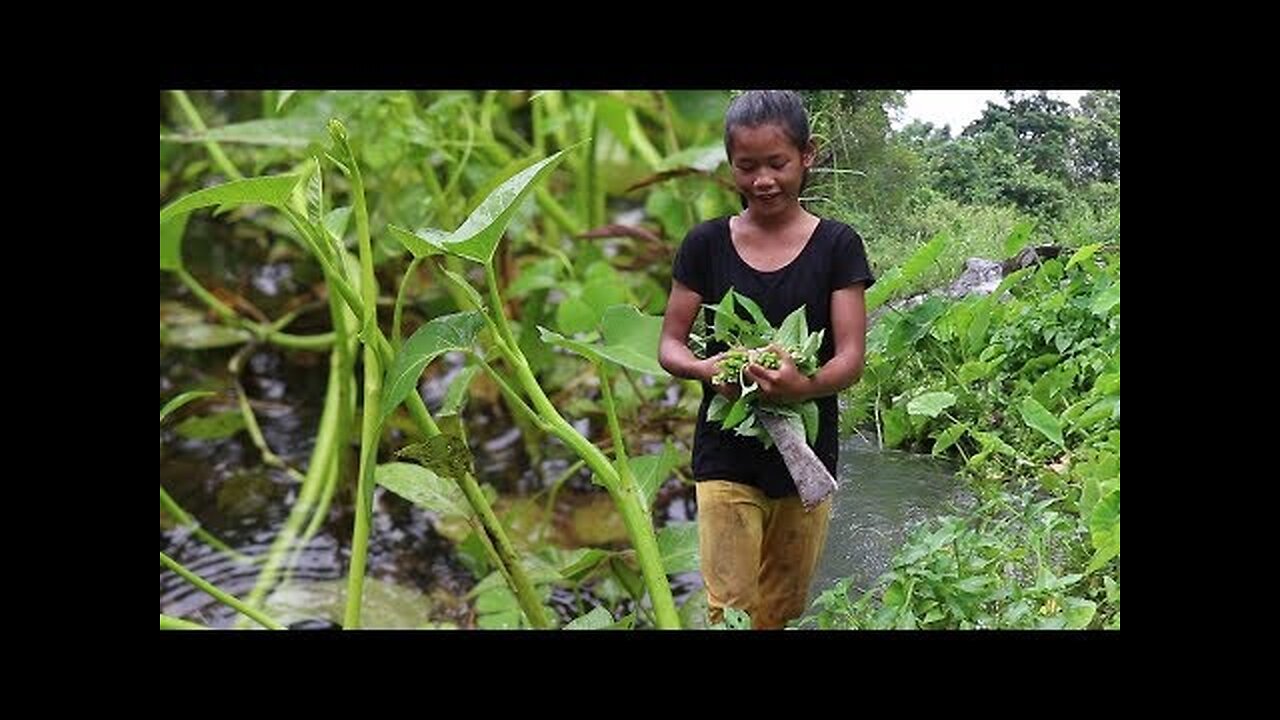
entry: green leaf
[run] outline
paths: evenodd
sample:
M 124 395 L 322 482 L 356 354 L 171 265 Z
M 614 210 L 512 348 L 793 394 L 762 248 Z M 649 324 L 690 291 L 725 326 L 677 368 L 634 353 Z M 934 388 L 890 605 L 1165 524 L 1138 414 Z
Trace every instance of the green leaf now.
M 1120 373 L 1107 373 L 1098 376 L 1093 387 L 1094 392 L 1104 395 L 1109 395 L 1118 394 L 1120 390 Z
M 164 139 L 182 142 L 200 142 L 212 140 L 222 143 L 239 143 L 268 146 L 304 148 L 314 142 L 322 142 L 327 134 L 325 120 L 320 117 L 286 117 L 254 120 L 226 125 L 210 129 L 204 132 L 178 136 L 169 136 Z
M 1093 243 L 1081 247 L 1073 254 L 1066 264 L 1065 268 L 1069 270 L 1073 266 L 1086 262 L 1095 254 L 1098 249 L 1102 247 L 1102 243 Z
M 954 405 L 957 397 L 952 393 L 945 391 L 936 391 L 923 394 L 911 400 L 907 406 L 908 412 L 913 415 L 926 415 L 934 419 L 944 410 Z
M 800 307 L 788 315 L 781 324 L 774 335 L 775 342 L 788 347 L 797 347 L 802 346 L 808 341 L 806 307 Z
M 658 171 L 676 170 L 682 168 L 692 168 L 699 171 L 709 173 L 728 160 L 723 142 L 717 141 L 708 144 L 687 148 L 662 158 L 657 167 Z
M 735 312 L 734 300 L 736 293 L 730 288 L 720 302 L 714 306 L 714 336 L 718 339 L 729 342 L 734 339 L 730 333 L 736 332 L 742 323 Z
M 970 434 L 981 444 L 985 451 L 990 452 L 997 452 L 1005 455 L 1009 457 L 1017 457 L 1017 452 L 1000 437 L 996 433 L 982 431 L 970 430 Z
M 477 625 L 483 629 L 506 630 L 518 629 L 522 615 L 519 609 L 505 610 L 489 614 L 480 614 L 477 618 Z
M 480 370 L 479 365 L 470 365 L 461 369 L 451 381 L 446 391 L 438 417 L 443 417 L 457 415 L 468 398 L 468 389 L 475 376 Z
M 468 517 L 473 514 L 469 504 L 456 483 L 442 478 L 431 470 L 416 464 L 395 462 L 378 465 L 375 470 L 375 482 L 403 498 L 422 508 L 438 513 L 444 517 Z
M 1120 396 L 1109 396 L 1099 400 L 1076 419 L 1074 424 L 1081 428 L 1086 428 L 1113 417 L 1118 410 Z
M 970 356 L 979 353 L 984 346 L 991 320 L 993 299 L 998 296 L 992 295 L 977 303 L 966 331 L 965 339 L 967 348 Z
M 919 340 L 929 333 L 934 323 L 945 312 L 946 306 L 944 301 L 937 297 L 931 297 L 904 317 L 895 328 L 889 340 L 888 346 L 891 353 L 900 355 L 913 346 Z
M 935 456 L 939 456 L 959 439 L 967 429 L 967 425 L 960 423 L 952 425 L 938 435 L 931 454 Z
M 166 417 L 174 411 L 191 402 L 200 398 L 215 395 L 216 393 L 212 391 L 190 391 L 181 394 L 170 400 L 160 411 L 159 422 L 162 423 Z
M 520 268 L 518 276 L 506 289 L 506 296 L 512 298 L 521 298 L 534 291 L 556 287 L 559 283 L 559 276 L 562 266 L 555 258 L 548 258 L 530 263 Z
M 597 548 L 579 548 L 571 555 L 569 560 L 559 571 L 563 578 L 571 582 L 578 582 L 598 566 L 602 562 L 608 559 L 613 553 Z
M 760 307 L 755 301 L 748 297 L 739 293 L 736 298 L 742 306 L 749 313 L 759 329 L 767 328 L 772 331 L 772 326 L 768 321 Z M 793 344 L 799 345 L 803 338 L 798 338 L 798 341 Z M 796 310 L 803 315 L 803 308 Z
M 564 630 L 600 630 L 610 628 L 614 622 L 613 618 L 609 611 L 603 607 L 596 606 L 589 612 L 572 620 L 563 627 Z
M 568 338 L 558 333 L 539 326 L 540 337 L 544 342 L 568 349 L 594 362 L 603 359 L 618 365 L 651 375 L 666 376 L 666 372 L 657 361 L 658 345 L 661 331 L 662 317 L 643 315 L 633 306 L 620 305 L 606 310 L 601 321 L 603 332 L 603 342 L 590 344 Z
M 638 309 L 628 305 L 620 305 L 606 309 L 601 321 L 604 343 L 600 351 L 602 356 L 614 363 L 652 375 L 667 376 L 666 372 L 657 361 L 663 317 L 642 314 Z
M 945 248 L 949 240 L 945 232 L 939 232 L 925 245 L 916 250 L 900 268 L 895 268 L 884 274 L 876 284 L 866 292 L 865 302 L 867 312 L 873 311 L 915 280 L 917 276 L 930 267 L 937 259 Z
M 1091 309 L 1094 314 L 1104 316 L 1116 305 L 1120 302 L 1120 285 L 1118 280 L 1093 298 L 1091 305 Z
M 668 440 L 660 454 L 651 454 L 628 459 L 629 464 L 636 481 L 645 499 L 644 508 L 650 508 L 658 490 L 670 475 L 673 468 L 679 466 L 683 458 L 681 454 Z
M 278 207 L 283 207 L 301 176 L 295 174 L 251 178 L 233 181 L 188 194 L 168 205 L 159 212 L 161 225 L 181 215 L 206 206 L 217 205 L 223 208 L 245 204 L 263 204 Z
M 748 395 L 742 395 L 734 402 L 722 424 L 723 429 L 732 429 L 744 420 L 747 416 L 750 408 Z
M 883 430 L 883 439 L 886 446 L 891 447 L 898 447 L 910 433 L 910 427 L 907 410 L 903 405 L 899 404 L 893 406 L 882 414 Z
M 1035 398 L 1028 396 L 1021 402 L 1020 409 L 1022 418 L 1026 424 L 1038 431 L 1059 446 L 1064 446 L 1061 426 L 1057 418 L 1046 409 Z
M 297 91 L 291 90 L 280 90 L 276 100 L 275 109 L 277 113 L 280 111 L 290 98 Z
M 722 421 L 727 415 L 728 410 L 731 406 L 731 400 L 718 393 L 713 398 L 708 408 L 707 417 L 707 421 Z
M 1004 251 L 1005 257 L 1012 257 L 1027 245 L 1030 239 L 1033 226 L 1033 221 L 1027 220 L 1016 225 L 1004 241 Z
M 960 383 L 967 386 L 977 380 L 983 379 L 989 376 L 993 368 L 990 364 L 980 361 L 968 361 L 958 369 L 957 374 Z
M 190 214 L 184 213 L 166 222 L 162 222 L 160 226 L 160 269 L 173 271 L 183 267 L 181 256 L 181 242 Z
M 335 209 L 327 213 L 324 220 L 324 227 L 333 238 L 340 244 L 344 238 L 351 214 L 352 208 L 348 206 Z
M 471 348 L 476 335 L 484 325 L 483 317 L 474 310 L 435 318 L 417 330 L 404 344 L 386 373 L 381 401 L 380 426 L 411 392 L 415 392 L 418 380 L 426 366 L 439 355 L 452 350 L 463 350 Z
M 722 121 L 729 104 L 730 96 L 727 91 L 719 90 L 706 91 L 702 90 L 673 90 L 665 93 L 667 99 L 682 118 L 696 123 L 701 123 Z M 723 143 L 716 144 L 723 150 Z
M 815 402 L 811 400 L 800 404 L 796 408 L 799 412 L 804 425 L 807 442 L 812 445 L 816 442 L 819 426 L 820 417 L 818 408 Z
M 440 476 L 457 481 L 466 475 L 474 472 L 474 464 L 471 450 L 463 439 L 457 436 L 442 433 L 424 441 L 406 446 L 395 453 L 397 457 L 411 459 Z
M 571 297 L 563 300 L 557 308 L 556 313 L 556 320 L 557 326 L 561 332 L 570 335 L 592 332 L 596 330 L 596 323 L 599 316 L 588 303 L 579 298 Z
M 1120 554 L 1120 493 L 1117 489 L 1097 503 L 1090 518 L 1089 525 L 1092 542 L 1096 552 L 1086 571 L 1092 572 L 1100 568 L 1113 558 Z
M 236 410 L 206 416 L 190 417 L 175 426 L 175 431 L 184 438 L 209 440 L 225 438 L 231 436 L 245 428 L 245 420 L 241 412 Z
M 1084 599 L 1073 597 L 1066 597 L 1063 601 L 1063 613 L 1066 623 L 1065 628 L 1070 629 L 1083 629 L 1087 627 L 1095 615 L 1097 606 L 1094 602 Z
M 321 173 L 319 159 L 314 161 L 314 167 L 307 182 L 306 195 L 306 216 L 313 224 L 321 224 L 325 218 L 324 201 L 323 172 Z
M 506 586 L 497 586 L 480 594 L 476 601 L 476 609 L 478 613 L 487 614 L 513 610 L 519 613 L 519 605 L 516 596 Z
M 669 523 L 655 534 L 663 565 L 667 574 L 672 574 L 695 571 L 699 569 L 698 527 L 696 522 L 687 522 L 683 523 Z
M 564 156 L 574 145 L 534 164 L 515 174 L 491 192 L 455 231 L 447 233 L 432 229 L 421 229 L 415 234 L 394 226 L 388 226 L 392 236 L 401 241 L 414 255 L 419 257 L 442 253 L 453 255 L 484 264 L 490 263 L 502 234 L 522 202 L 535 187 L 551 172 Z

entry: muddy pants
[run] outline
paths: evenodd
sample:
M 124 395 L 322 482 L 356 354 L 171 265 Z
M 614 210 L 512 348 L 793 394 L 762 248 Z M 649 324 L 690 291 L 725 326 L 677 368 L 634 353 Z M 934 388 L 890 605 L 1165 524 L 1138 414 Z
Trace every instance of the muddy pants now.
M 830 516 L 830 497 L 806 514 L 798 497 L 769 499 L 757 488 L 729 481 L 705 480 L 696 482 L 701 570 L 707 593 L 710 624 L 721 622 L 726 606 L 743 610 L 750 615 L 753 628 L 777 630 L 806 610 L 808 588 L 825 542 Z

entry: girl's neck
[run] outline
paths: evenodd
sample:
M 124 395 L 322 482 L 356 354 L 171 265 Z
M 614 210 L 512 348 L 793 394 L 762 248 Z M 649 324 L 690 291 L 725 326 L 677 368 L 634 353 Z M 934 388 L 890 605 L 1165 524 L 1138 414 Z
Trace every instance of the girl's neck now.
M 753 213 L 749 207 L 742 212 L 739 217 L 751 225 L 766 230 L 776 230 L 783 229 L 809 218 L 810 214 L 800 205 L 796 204 L 785 212 L 767 215 Z

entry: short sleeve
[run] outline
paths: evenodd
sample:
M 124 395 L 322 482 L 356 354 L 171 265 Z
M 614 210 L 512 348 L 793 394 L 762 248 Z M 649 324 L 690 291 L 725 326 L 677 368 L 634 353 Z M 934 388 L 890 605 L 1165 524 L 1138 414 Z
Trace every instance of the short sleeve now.
M 830 279 L 832 292 L 861 282 L 865 284 L 864 289 L 869 289 L 875 281 L 869 266 L 862 239 L 851 227 L 843 226 L 834 245 Z
M 672 277 L 688 288 L 705 297 L 709 279 L 709 249 L 708 234 L 703 226 L 694 226 L 687 234 L 676 254 L 673 265 Z

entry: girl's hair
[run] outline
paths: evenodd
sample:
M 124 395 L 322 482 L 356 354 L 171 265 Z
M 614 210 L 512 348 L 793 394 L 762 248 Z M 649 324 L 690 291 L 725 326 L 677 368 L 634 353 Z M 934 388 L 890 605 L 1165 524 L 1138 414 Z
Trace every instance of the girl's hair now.
M 778 124 L 796 148 L 802 151 L 807 147 L 810 137 L 808 116 L 800 97 L 795 91 L 753 90 L 741 94 L 732 101 L 726 112 L 724 141 L 727 155 L 732 155 L 732 132 L 739 127 L 757 127 L 764 124 Z

